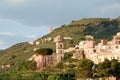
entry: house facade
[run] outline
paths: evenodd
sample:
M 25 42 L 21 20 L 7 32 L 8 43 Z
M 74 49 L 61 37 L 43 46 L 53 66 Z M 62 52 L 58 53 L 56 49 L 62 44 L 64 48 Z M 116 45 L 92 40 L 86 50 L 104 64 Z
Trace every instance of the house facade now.
M 118 59 L 116 60 L 120 61 L 120 33 L 117 33 L 114 37 L 113 35 L 113 39 L 111 41 L 101 40 L 101 42 L 96 45 L 95 46 L 94 41 L 90 40 L 82 41 L 78 44 L 80 45 L 76 45 L 77 49 L 81 50 L 82 49 L 84 51 L 85 57 L 91 60 L 96 64 L 97 64 L 104 61 L 106 59 L 110 60 L 114 59 Z M 81 55 L 80 53 L 79 55 Z M 76 56 L 75 58 L 77 58 Z

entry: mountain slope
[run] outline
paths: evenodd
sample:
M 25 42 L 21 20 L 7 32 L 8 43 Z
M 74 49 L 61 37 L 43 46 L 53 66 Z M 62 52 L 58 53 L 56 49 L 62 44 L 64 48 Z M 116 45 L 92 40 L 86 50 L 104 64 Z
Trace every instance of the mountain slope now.
M 10 69 L 14 68 L 21 64 L 23 61 L 27 60 L 35 53 L 34 50 L 36 48 L 40 48 L 47 47 L 52 48 L 55 52 L 55 43 L 53 41 L 54 37 L 58 35 L 62 35 L 66 37 L 70 37 L 73 39 L 71 40 L 65 40 L 65 48 L 67 48 L 73 46 L 74 46 L 80 42 L 78 41 L 85 39 L 85 35 L 92 35 L 94 36 L 96 41 L 99 41 L 101 39 L 105 39 L 109 40 L 113 38 L 111 37 L 116 34 L 116 33 L 120 31 L 120 21 L 117 19 L 101 18 L 84 18 L 86 19 L 76 20 L 75 22 L 75 20 L 70 23 L 72 24 L 64 25 L 63 25 L 57 28 L 50 33 L 46 35 L 41 38 L 40 38 L 35 41 L 34 40 L 34 45 L 31 45 L 27 42 L 19 43 L 3 51 L 0 51 L 0 65 L 9 64 L 13 66 Z M 3 71 L 5 70 L 0 68 L 2 74 L 2 70 Z M 37 42 L 39 42 L 40 43 L 36 45 Z M 46 39 L 50 39 L 51 40 L 46 40 Z
M 74 44 L 78 44 L 79 41 L 85 38 L 85 35 L 92 35 L 96 38 L 94 39 L 108 39 L 108 40 L 112 39 L 112 36 L 116 34 L 116 33 L 120 31 L 119 25 L 119 21 L 117 19 L 101 18 L 88 18 L 84 19 L 75 21 L 72 21 L 71 24 L 67 25 L 63 25 L 60 27 L 56 29 L 51 33 L 43 37 L 43 38 L 50 37 L 54 38 L 55 36 L 63 34 L 61 35 L 69 37 L 67 36 L 69 36 L 73 38 L 73 40 Z M 38 41 L 40 40 L 39 38 Z

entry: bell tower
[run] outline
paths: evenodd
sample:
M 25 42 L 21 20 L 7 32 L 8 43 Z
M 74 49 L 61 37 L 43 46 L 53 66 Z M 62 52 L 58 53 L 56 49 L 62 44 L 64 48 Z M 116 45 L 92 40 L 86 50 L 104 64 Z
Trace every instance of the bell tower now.
M 57 58 L 56 56 L 57 60 L 57 64 L 58 63 L 63 59 L 64 55 L 64 45 L 63 36 L 61 35 L 59 35 L 54 38 L 54 42 L 56 42 L 56 50 Z
M 61 35 L 57 35 L 59 36 L 55 37 L 54 42 L 56 42 L 56 53 L 64 53 L 64 49 L 63 36 Z
M 51 25 L 50 28 L 50 33 L 53 31 L 53 27 Z

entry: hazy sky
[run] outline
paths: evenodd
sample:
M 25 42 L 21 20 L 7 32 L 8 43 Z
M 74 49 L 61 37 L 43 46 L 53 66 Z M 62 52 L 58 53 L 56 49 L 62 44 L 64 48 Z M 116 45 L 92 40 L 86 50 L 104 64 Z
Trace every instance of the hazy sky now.
M 51 26 L 55 27 L 54 28 L 64 24 L 69 24 L 70 22 L 70 21 L 83 18 L 92 17 L 106 17 L 115 18 L 119 16 L 120 16 L 120 0 L 0 0 L 0 49 L 4 49 L 11 46 L 12 45 L 21 42 L 28 41 L 32 41 L 48 33 L 49 33 L 49 27 Z

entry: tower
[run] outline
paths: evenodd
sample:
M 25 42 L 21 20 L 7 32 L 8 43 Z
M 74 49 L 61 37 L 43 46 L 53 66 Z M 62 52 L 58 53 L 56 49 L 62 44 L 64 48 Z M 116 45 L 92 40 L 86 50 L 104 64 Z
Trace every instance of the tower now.
M 56 53 L 64 53 L 64 49 L 63 36 L 61 35 L 57 35 L 59 36 L 55 37 L 54 42 L 56 42 Z
M 54 38 L 54 42 L 56 42 L 56 49 L 57 59 L 57 63 L 58 63 L 63 59 L 64 55 L 64 47 L 63 36 L 62 35 L 58 35 L 58 36 Z
M 50 34 L 53 30 L 52 26 L 51 25 L 50 28 Z

